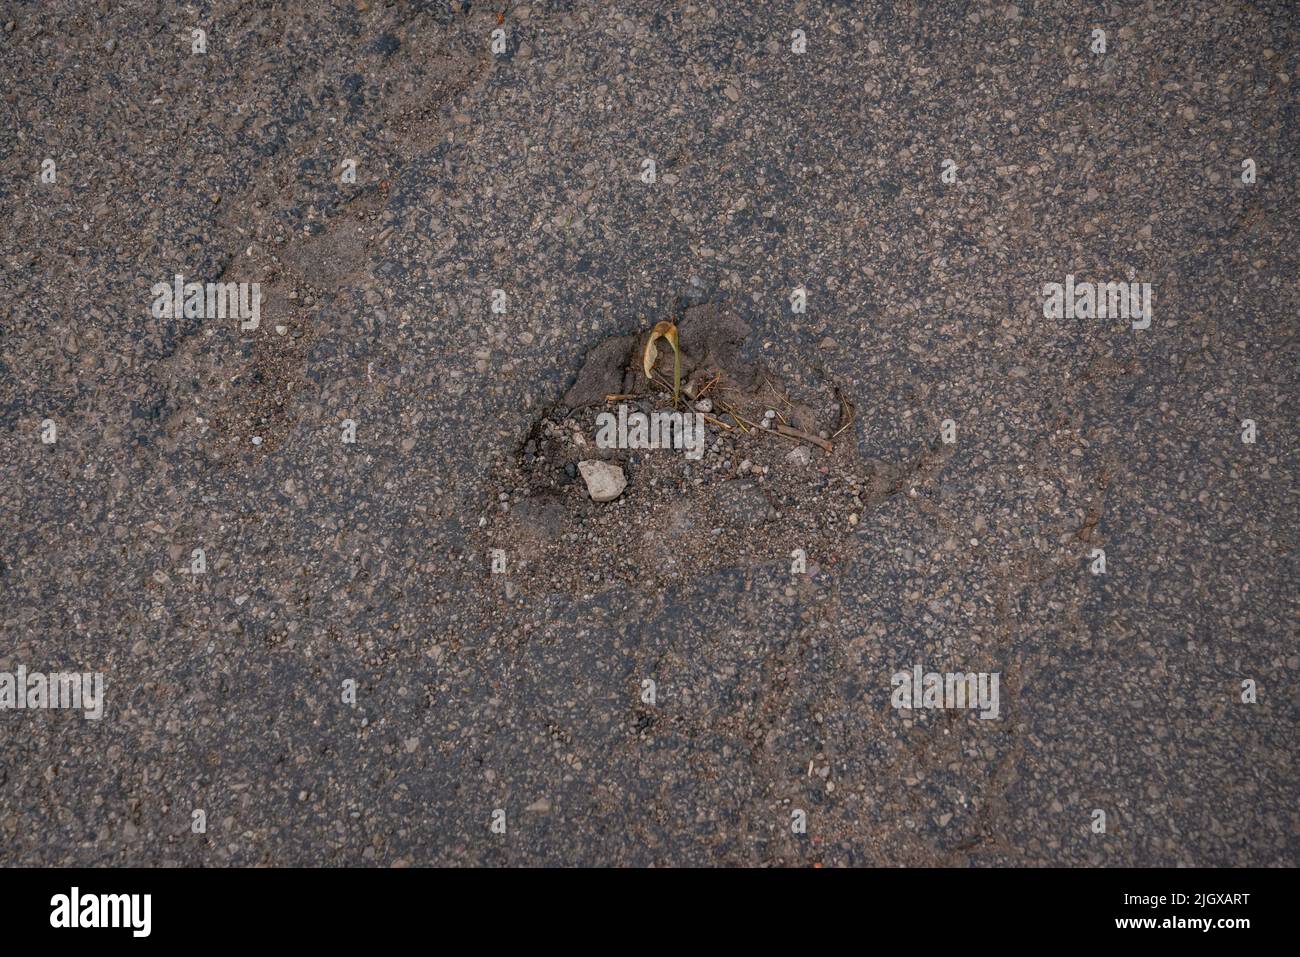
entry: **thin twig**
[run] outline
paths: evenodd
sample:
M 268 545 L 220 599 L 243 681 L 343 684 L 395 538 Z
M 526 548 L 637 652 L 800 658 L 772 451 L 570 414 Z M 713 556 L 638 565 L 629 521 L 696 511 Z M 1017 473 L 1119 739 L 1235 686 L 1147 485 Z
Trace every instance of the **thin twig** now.
M 828 441 L 789 426 L 778 424 L 771 431 L 790 438 L 815 444 L 829 452 L 833 452 L 833 445 Z
M 769 377 L 765 376 L 765 383 L 777 397 L 783 401 L 787 407 L 793 409 L 793 405 L 788 398 L 777 390 L 772 384 Z
M 852 426 L 856 418 L 856 411 L 854 405 L 846 399 L 840 389 L 837 386 L 835 389 L 836 395 L 841 404 L 841 420 L 848 419 L 837 430 L 831 438 L 837 438 L 839 435 Z
M 736 421 L 738 426 L 743 433 L 748 434 L 750 429 L 745 427 L 746 425 L 756 429 L 758 425 L 745 419 L 737 413 L 733 407 L 719 399 L 717 402 L 718 407 L 732 416 Z
M 661 386 L 666 391 L 672 389 L 671 385 L 656 372 L 654 372 L 652 381 Z M 682 402 L 679 392 L 674 398 L 673 408 L 676 410 Z

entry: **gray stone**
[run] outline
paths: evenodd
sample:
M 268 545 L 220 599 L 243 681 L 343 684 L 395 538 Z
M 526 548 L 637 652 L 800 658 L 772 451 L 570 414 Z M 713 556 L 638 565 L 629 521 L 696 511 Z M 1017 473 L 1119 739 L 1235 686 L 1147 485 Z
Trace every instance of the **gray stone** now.
M 587 460 L 579 463 L 578 468 L 587 486 L 588 492 L 593 501 L 600 502 L 612 501 L 620 496 L 626 487 L 626 479 L 620 466 L 598 460 Z

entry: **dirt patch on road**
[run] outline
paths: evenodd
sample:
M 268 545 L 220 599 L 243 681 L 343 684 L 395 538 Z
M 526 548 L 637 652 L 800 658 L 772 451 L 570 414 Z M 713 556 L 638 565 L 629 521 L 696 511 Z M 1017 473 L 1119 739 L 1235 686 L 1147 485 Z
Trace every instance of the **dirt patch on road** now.
M 688 457 L 686 448 L 602 448 L 597 433 L 637 414 L 673 413 L 673 352 L 660 339 L 653 381 L 642 370 L 642 353 L 648 333 L 611 338 L 596 345 L 563 398 L 539 417 L 513 454 L 493 472 L 493 501 L 486 503 L 481 545 L 489 563 L 495 548 L 507 597 L 536 590 L 579 592 L 618 581 L 660 588 L 723 567 L 776 563 L 795 568 L 843 560 L 845 541 L 872 503 L 897 488 L 896 476 L 885 467 L 863 465 L 853 437 L 854 402 L 817 374 L 787 378 L 777 374 L 752 340 L 750 327 L 724 302 L 686 308 L 680 322 L 682 412 L 699 413 L 705 423 L 699 458 Z M 611 502 L 593 501 L 580 464 L 606 462 L 621 470 L 627 485 Z

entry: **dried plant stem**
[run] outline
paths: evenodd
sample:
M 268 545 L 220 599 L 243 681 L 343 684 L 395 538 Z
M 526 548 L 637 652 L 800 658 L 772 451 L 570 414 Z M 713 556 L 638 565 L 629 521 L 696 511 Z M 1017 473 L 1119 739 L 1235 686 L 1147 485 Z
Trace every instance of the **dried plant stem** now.
M 856 411 L 854 405 L 846 399 L 840 389 L 836 386 L 835 393 L 841 404 L 841 419 L 843 423 L 836 431 L 831 438 L 837 438 L 839 435 L 852 426 L 856 419 Z
M 770 431 L 787 437 L 817 445 L 828 452 L 833 452 L 833 446 L 829 441 L 783 424 L 778 424 Z
M 721 375 L 718 374 L 702 387 L 695 397 L 697 399 L 703 398 L 709 389 L 721 380 Z

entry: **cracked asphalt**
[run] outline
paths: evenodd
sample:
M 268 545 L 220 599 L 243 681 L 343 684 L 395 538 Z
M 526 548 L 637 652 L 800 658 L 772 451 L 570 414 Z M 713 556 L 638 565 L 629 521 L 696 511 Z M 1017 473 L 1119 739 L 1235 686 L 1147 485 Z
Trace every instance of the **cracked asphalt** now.
M 685 2 L 304 2 L 52 2 L 0 4 L 0 865 L 1295 866 L 1297 862 L 1296 284 L 1297 14 L 1291 2 Z M 486 538 L 522 501 L 495 479 L 604 339 L 643 332 L 687 301 L 727 302 L 752 330 L 753 353 L 783 374 L 809 369 L 853 400 L 850 450 L 865 502 L 850 528 L 816 467 L 785 475 L 828 503 L 803 574 L 792 573 L 788 547 L 751 528 L 745 554 L 683 541 L 689 573 L 660 588 L 657 567 L 608 554 L 609 575 L 554 580 L 520 549 L 493 575 Z M 892 674 L 914 668 L 1001 675 L 1000 715 L 891 706 Z M 235 318 L 154 316 L 151 286 L 190 281 L 260 284 L 260 326 L 243 331 Z M 5 708 L 3 674 L 102 672 L 105 713 Z M 1152 321 L 1044 315 L 1045 285 L 1150 282 Z M 634 476 L 621 502 L 598 506 L 567 487 L 579 522 L 618 520 L 642 543 L 644 502 L 675 495 L 695 534 L 747 516 L 703 514 L 688 482 L 656 493 Z M 737 468 L 720 450 L 702 466 L 721 476 Z

